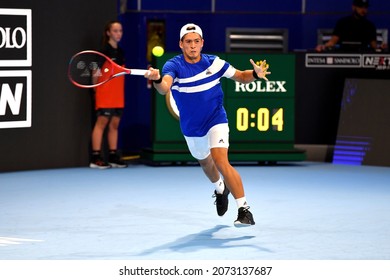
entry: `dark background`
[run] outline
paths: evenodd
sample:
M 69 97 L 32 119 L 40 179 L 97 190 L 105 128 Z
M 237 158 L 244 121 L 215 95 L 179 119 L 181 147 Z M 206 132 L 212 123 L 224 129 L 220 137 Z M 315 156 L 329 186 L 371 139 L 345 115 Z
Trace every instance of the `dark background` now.
M 32 9 L 33 33 L 33 52 L 32 67 L 19 67 L 20 70 L 32 70 L 32 128 L 0 129 L 0 171 L 7 171 L 82 166 L 88 165 L 91 125 L 92 127 L 91 100 L 90 91 L 76 88 L 67 80 L 66 71 L 69 59 L 74 53 L 84 49 L 95 49 L 99 47 L 103 27 L 107 20 L 118 18 L 123 22 L 125 34 L 122 43 L 127 55 L 127 66 L 134 68 L 146 68 L 149 63 L 154 63 L 147 60 L 147 22 L 162 21 L 165 25 L 164 41 L 167 52 L 179 52 L 178 41 L 179 28 L 188 21 L 201 25 L 205 39 L 204 52 L 225 52 L 225 28 L 231 27 L 274 28 L 287 28 L 289 32 L 289 52 L 300 53 L 305 50 L 314 48 L 317 43 L 317 28 L 332 28 L 338 18 L 351 13 L 351 0 L 337 0 L 325 1 L 307 0 L 304 8 L 301 0 L 248 1 L 216 0 L 179 1 L 171 0 L 160 1 L 152 0 L 141 0 L 141 7 L 137 6 L 138 1 L 78 0 L 61 1 L 1 0 L 0 8 L 15 8 Z M 343 70 L 334 71 L 330 70 L 324 77 L 337 75 L 337 87 L 319 88 L 311 79 L 298 64 L 296 76 L 296 144 L 314 144 L 333 145 L 336 136 L 340 102 L 345 74 L 336 74 Z M 143 78 L 128 76 L 126 82 L 126 108 L 120 130 L 120 139 L 119 146 L 125 154 L 135 153 L 150 144 L 151 110 L 151 92 Z M 378 28 L 390 28 L 390 2 L 383 0 L 372 0 L 369 17 L 375 22 Z M 355 72 L 351 70 L 347 75 L 353 77 Z M 310 69 L 312 76 L 320 75 Z M 308 85 L 300 83 L 301 77 Z M 376 74 L 372 74 L 373 78 L 377 78 Z
M 353 161 L 349 164 L 359 163 L 366 165 L 390 166 L 390 148 L 389 144 L 390 140 L 390 134 L 385 132 L 390 131 L 390 113 L 389 109 L 390 101 L 390 96 L 389 92 L 390 86 L 390 80 L 347 79 L 343 94 L 342 105 L 340 111 L 339 125 L 337 134 L 336 145 L 337 154 L 342 157 L 337 161 Z M 372 89 L 375 84 L 375 90 Z

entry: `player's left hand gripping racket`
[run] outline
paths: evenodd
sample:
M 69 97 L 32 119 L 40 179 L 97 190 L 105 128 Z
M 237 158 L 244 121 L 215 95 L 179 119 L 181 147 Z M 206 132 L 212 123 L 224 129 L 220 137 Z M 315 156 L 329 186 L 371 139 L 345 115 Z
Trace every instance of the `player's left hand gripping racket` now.
M 89 50 L 82 51 L 74 55 L 70 60 L 68 70 L 68 76 L 71 82 L 75 85 L 82 88 L 92 88 L 97 87 L 116 77 L 127 74 L 143 76 L 148 70 L 138 69 L 128 69 L 117 64 L 105 55 L 97 51 Z

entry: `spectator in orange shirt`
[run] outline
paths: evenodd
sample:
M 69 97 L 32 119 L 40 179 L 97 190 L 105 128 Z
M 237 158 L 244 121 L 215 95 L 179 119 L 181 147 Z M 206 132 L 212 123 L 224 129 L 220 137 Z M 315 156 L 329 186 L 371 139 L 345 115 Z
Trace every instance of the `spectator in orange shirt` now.
M 112 167 L 122 168 L 127 167 L 126 163 L 122 161 L 117 151 L 118 135 L 118 129 L 124 106 L 124 76 L 120 76 L 96 88 L 95 95 L 95 103 L 96 121 L 92 133 L 92 152 L 90 166 L 92 168 L 106 169 Z M 111 21 L 105 26 L 103 37 L 103 48 L 101 51 L 119 65 L 124 66 L 125 60 L 124 51 L 120 48 L 119 43 L 122 37 L 123 32 L 121 23 L 118 21 Z M 108 126 L 107 139 L 109 151 L 108 158 L 108 162 L 104 161 L 102 155 L 102 146 L 104 131 Z

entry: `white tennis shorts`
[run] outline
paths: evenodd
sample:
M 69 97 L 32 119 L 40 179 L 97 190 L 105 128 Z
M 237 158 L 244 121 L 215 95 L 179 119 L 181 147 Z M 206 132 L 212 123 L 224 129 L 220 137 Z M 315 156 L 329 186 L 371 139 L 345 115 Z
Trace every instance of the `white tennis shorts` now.
M 218 124 L 212 127 L 205 136 L 199 137 L 190 137 L 184 136 L 187 143 L 187 145 L 192 156 L 198 160 L 202 160 L 208 157 L 210 153 L 210 149 L 220 147 L 225 148 L 229 148 L 229 127 L 227 123 L 221 123 L 223 124 Z

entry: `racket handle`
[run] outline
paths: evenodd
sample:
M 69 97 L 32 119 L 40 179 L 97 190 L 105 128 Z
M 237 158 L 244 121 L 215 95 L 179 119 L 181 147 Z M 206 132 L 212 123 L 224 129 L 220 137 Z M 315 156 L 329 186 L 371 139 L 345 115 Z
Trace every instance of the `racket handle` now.
M 143 76 L 147 73 L 150 74 L 150 71 L 149 70 L 139 69 L 131 69 L 131 70 L 130 74 L 133 75 L 138 75 Z

